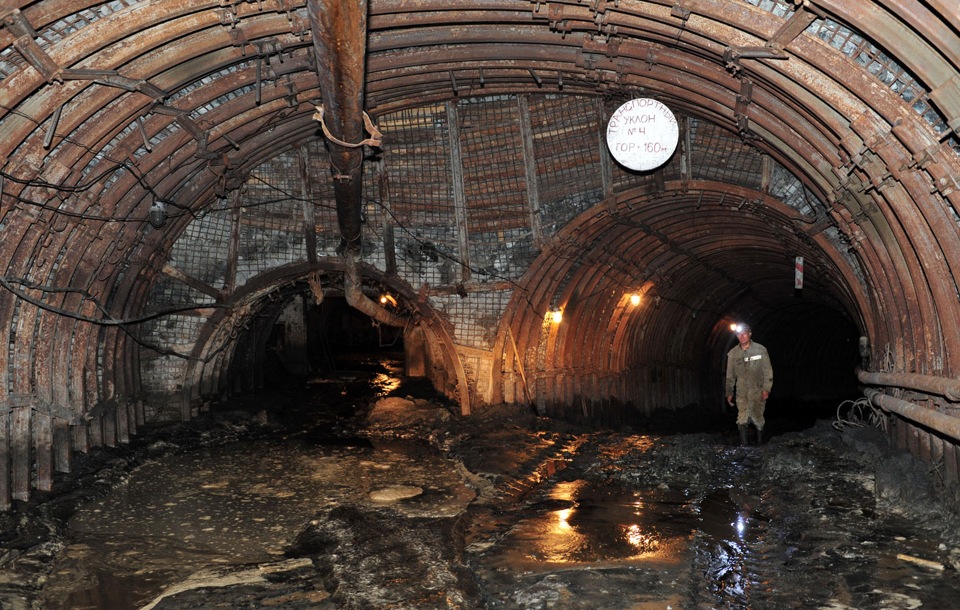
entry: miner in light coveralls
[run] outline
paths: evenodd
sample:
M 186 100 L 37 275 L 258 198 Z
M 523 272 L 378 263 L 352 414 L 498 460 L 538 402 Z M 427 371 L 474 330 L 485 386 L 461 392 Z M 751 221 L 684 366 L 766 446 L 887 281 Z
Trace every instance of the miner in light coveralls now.
M 728 404 L 734 405 L 734 394 L 736 394 L 736 404 L 738 412 L 736 421 L 742 446 L 747 444 L 749 423 L 753 423 L 757 431 L 757 444 L 762 443 L 764 422 L 764 408 L 773 385 L 773 371 L 767 348 L 751 340 L 752 334 L 750 327 L 744 323 L 733 327 L 739 343 L 727 353 L 725 393 Z

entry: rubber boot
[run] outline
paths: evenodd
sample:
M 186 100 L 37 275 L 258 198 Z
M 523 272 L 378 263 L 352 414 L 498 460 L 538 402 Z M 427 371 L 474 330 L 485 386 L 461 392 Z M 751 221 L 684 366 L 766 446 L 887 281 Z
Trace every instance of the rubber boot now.
M 739 434 L 740 438 L 740 442 L 741 446 L 746 446 L 748 443 L 748 429 L 747 424 L 738 425 Z
M 762 445 L 764 441 L 763 436 L 763 428 L 761 427 L 756 427 L 756 444 L 758 445 Z

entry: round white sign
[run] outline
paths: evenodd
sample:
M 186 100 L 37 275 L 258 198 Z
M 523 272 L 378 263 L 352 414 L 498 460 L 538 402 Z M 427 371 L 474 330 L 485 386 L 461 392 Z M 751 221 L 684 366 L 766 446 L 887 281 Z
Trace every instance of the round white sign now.
M 606 133 L 607 146 L 615 160 L 629 169 L 637 171 L 647 171 L 659 167 L 668 161 L 676 149 L 679 136 L 679 130 L 676 118 L 669 108 L 657 100 L 646 98 L 637 98 L 629 101 L 620 106 L 611 117 L 608 123 Z

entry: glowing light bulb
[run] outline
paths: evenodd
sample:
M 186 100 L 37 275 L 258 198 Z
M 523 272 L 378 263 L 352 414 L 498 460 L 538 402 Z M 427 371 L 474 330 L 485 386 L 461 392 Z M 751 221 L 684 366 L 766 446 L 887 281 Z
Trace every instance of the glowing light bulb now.
M 559 324 L 563 318 L 563 313 L 561 309 L 556 309 L 550 313 L 552 322 Z
M 640 304 L 641 300 L 641 295 L 636 293 L 635 293 L 630 296 L 630 301 L 631 305 L 636 306 Z

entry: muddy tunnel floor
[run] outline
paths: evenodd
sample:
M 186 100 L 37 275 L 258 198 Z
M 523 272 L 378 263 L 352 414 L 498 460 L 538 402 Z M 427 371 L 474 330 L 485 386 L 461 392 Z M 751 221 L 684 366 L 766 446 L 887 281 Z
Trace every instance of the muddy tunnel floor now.
M 913 459 L 891 447 L 880 429 L 822 419 L 805 429 L 776 434 L 761 446 L 738 447 L 732 420 L 722 432 L 595 431 L 542 418 L 521 407 L 494 407 L 466 418 L 422 386 L 402 379 L 393 364 L 372 362 L 270 397 L 251 397 L 213 408 L 191 423 L 142 431 L 130 444 L 82 456 L 55 489 L 0 516 L 0 609 L 250 608 L 379 610 L 394 609 L 519 609 L 774 608 L 956 608 L 960 599 L 960 528 L 957 514 L 933 493 L 932 476 Z

